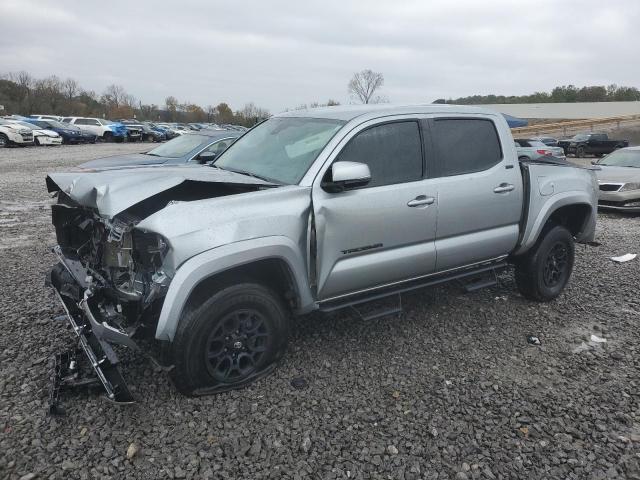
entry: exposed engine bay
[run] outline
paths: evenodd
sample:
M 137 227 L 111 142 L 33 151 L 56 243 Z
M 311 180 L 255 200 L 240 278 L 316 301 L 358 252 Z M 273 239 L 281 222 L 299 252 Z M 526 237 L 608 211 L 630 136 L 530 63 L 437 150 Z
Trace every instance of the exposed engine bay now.
M 142 232 L 133 228 L 141 220 L 133 215 L 125 212 L 117 216 L 112 220 L 102 218 L 89 208 L 79 206 L 65 194 L 60 192 L 57 205 L 52 206 L 52 221 L 55 227 L 60 252 L 67 261 L 78 262 L 86 271 L 86 276 L 91 278 L 93 295 L 100 293 L 105 297 L 100 309 L 106 315 L 112 318 L 121 316 L 133 321 L 137 320 L 145 309 L 161 296 L 168 283 L 168 277 L 160 270 L 168 246 L 165 240 L 157 234 Z

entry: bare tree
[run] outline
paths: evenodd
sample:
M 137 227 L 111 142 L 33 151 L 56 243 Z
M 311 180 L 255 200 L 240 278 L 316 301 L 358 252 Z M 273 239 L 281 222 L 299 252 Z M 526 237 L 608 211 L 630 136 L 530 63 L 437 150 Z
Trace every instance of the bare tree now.
M 112 84 L 107 87 L 104 92 L 102 96 L 102 101 L 109 107 L 113 108 L 117 108 L 121 106 L 124 102 L 124 98 L 128 95 L 123 87 L 119 85 Z
M 378 103 L 382 100 L 382 96 L 374 97 L 374 95 L 379 88 L 383 86 L 384 82 L 384 78 L 382 74 L 369 69 L 365 69 L 360 72 L 356 72 L 351 80 L 349 81 L 348 88 L 349 93 L 363 104 Z
M 67 100 L 71 101 L 79 94 L 80 90 L 80 86 L 76 80 L 68 78 L 62 83 L 62 89 Z
M 174 96 L 168 96 L 165 100 L 165 104 L 167 112 L 168 112 L 170 121 L 176 121 L 177 119 L 177 111 L 179 102 L 178 101 Z

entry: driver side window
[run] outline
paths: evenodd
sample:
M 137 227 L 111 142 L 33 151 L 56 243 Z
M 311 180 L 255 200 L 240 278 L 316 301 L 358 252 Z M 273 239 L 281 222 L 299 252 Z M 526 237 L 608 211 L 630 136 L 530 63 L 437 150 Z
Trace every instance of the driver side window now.
M 375 126 L 365 129 L 352 138 L 340 153 L 336 161 L 345 161 L 363 163 L 368 165 L 371 173 L 371 180 L 365 188 L 410 182 L 420 180 L 423 176 L 423 166 L 421 140 L 417 121 L 400 121 Z

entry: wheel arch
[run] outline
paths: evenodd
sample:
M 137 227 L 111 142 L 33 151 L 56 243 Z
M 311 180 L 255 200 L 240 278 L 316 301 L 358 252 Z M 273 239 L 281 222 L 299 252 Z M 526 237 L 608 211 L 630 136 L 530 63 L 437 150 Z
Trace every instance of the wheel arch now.
M 304 258 L 296 244 L 286 237 L 275 236 L 239 242 L 212 249 L 193 257 L 180 266 L 172 280 L 164 300 L 155 335 L 157 339 L 172 341 L 182 314 L 192 301 L 198 302 L 205 298 L 209 290 L 225 284 L 231 284 L 238 280 L 251 278 L 273 289 L 292 305 L 294 312 L 303 313 L 312 310 L 315 304 L 308 285 Z
M 538 213 L 535 219 L 529 218 L 528 223 L 532 226 L 528 227 L 521 243 L 514 253 L 518 255 L 524 253 L 534 246 L 549 224 L 556 224 L 565 226 L 575 238 L 578 243 L 582 243 L 592 240 L 595 232 L 596 214 L 596 207 L 592 202 L 590 197 L 584 192 L 567 192 L 563 194 L 554 196 L 552 201 L 548 202 Z

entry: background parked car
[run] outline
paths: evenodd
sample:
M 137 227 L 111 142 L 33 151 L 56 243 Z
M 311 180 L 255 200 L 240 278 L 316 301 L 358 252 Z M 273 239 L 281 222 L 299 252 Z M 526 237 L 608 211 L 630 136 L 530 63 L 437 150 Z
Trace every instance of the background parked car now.
M 590 154 L 601 156 L 612 152 L 617 149 L 626 147 L 630 144 L 627 140 L 616 140 L 610 139 L 606 133 L 583 133 L 576 135 L 570 139 L 566 140 L 560 140 L 557 145 L 562 147 L 566 155 L 572 154 L 577 157 L 583 157 Z
M 239 132 L 203 130 L 197 132 L 181 135 L 145 153 L 122 155 L 93 160 L 80 165 L 81 168 L 94 169 L 106 169 L 158 165 L 199 164 L 211 162 L 240 136 Z
M 38 146 L 61 145 L 62 143 L 62 137 L 54 131 L 45 129 L 41 129 L 32 124 L 25 121 L 17 120 L 9 120 L 9 122 L 29 129 L 32 131 L 34 140 L 33 139 L 33 143 Z
M 596 172 L 599 184 L 599 197 L 598 204 L 599 208 L 622 211 L 640 213 L 640 147 L 628 147 L 617 150 L 594 163 L 602 168 Z
M 142 125 L 138 122 L 134 122 L 129 120 L 120 120 L 120 122 L 126 127 L 127 131 L 127 141 L 135 142 L 136 141 L 142 141 L 143 137 L 143 129 Z
M 51 130 L 59 134 L 62 138 L 64 144 L 85 143 L 90 140 L 86 137 L 80 129 L 74 126 L 53 120 L 38 120 L 34 119 L 27 122 L 41 128 Z M 93 136 L 93 143 L 95 143 L 95 136 Z
M 0 119 L 0 148 L 9 146 L 10 145 L 17 145 L 24 146 L 33 144 L 33 133 L 30 129 L 9 121 Z
M 96 118 L 78 117 L 67 117 L 63 119 L 63 123 L 76 126 L 81 130 L 95 135 L 103 141 L 124 141 L 127 137 L 128 132 L 126 128 L 123 124 L 114 122 L 108 120 Z
M 155 129 L 149 126 L 148 124 L 143 123 L 139 125 L 142 127 L 142 140 L 149 142 L 161 142 L 166 140 L 166 135 L 162 132 Z
M 536 137 L 531 137 L 531 140 L 536 140 L 541 142 L 548 146 L 557 147 L 558 145 L 558 139 L 554 138 L 555 137 L 543 136 L 540 136 Z
M 167 127 L 163 126 L 161 126 L 152 122 L 145 122 L 145 125 L 147 125 L 151 128 L 156 131 L 164 134 L 166 140 L 169 140 L 179 135 L 175 133 L 172 130 Z
M 529 139 L 514 139 L 519 160 L 523 161 L 532 160 L 536 160 L 542 157 L 551 157 L 551 156 L 562 159 L 565 159 L 564 151 L 559 147 L 550 147 L 537 140 Z

